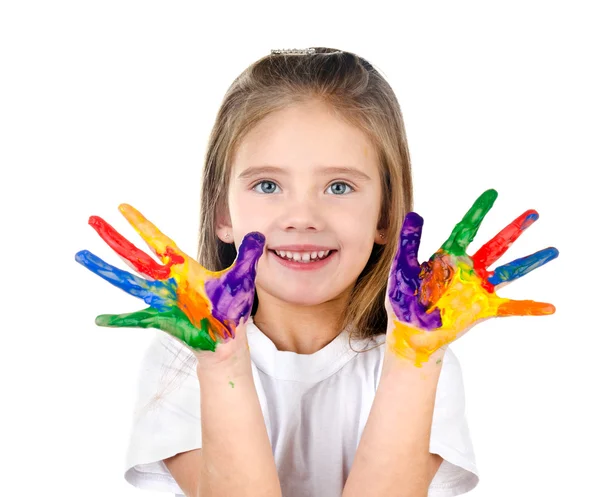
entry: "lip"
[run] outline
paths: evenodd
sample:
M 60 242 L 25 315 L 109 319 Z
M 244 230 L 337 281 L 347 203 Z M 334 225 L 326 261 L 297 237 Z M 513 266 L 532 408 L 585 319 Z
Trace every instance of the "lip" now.
M 326 265 L 336 256 L 337 250 L 333 251 L 327 258 L 313 262 L 309 263 L 305 263 L 287 260 L 280 257 L 271 249 L 267 250 L 271 256 L 275 258 L 281 265 L 290 269 L 305 271 L 317 270 L 324 267 Z
M 293 245 L 288 245 L 272 247 L 269 247 L 269 250 L 287 251 L 294 252 L 314 252 L 330 250 L 331 251 L 336 250 L 329 247 L 313 245 L 309 244 L 291 244 Z

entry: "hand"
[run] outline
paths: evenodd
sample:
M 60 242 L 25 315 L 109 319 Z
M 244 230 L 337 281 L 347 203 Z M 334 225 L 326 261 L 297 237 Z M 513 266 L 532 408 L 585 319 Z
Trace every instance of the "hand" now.
M 533 315 L 546 315 L 555 313 L 554 305 L 529 300 L 519 301 L 498 297 L 495 290 L 558 257 L 558 249 L 550 247 L 523 258 L 517 259 L 492 271 L 487 270 L 539 216 L 535 210 L 527 210 L 484 245 L 471 257 L 465 251 L 474 238 L 483 219 L 497 198 L 497 192 L 491 188 L 482 194 L 463 218 L 455 227 L 448 239 L 436 253 L 426 262 L 419 264 L 417 257 L 423 221 L 419 215 L 413 212 L 407 214 L 402 227 L 399 246 L 391 267 L 386 293 L 386 307 L 388 314 L 388 327 L 386 340 L 390 349 L 397 355 L 412 362 L 419 367 L 435 352 L 463 335 L 475 324 L 489 318 L 497 316 Z
M 123 258 L 128 265 L 150 279 L 139 277 L 110 265 L 87 250 L 77 252 L 75 260 L 110 283 L 143 300 L 150 307 L 136 312 L 117 315 L 104 314 L 96 318 L 96 325 L 111 327 L 152 327 L 165 331 L 187 345 L 198 357 L 205 356 L 201 351 L 216 352 L 219 360 L 224 359 L 236 349 L 232 346 L 218 346 L 232 341 L 236 336 L 236 329 L 245 325 L 251 312 L 254 298 L 256 269 L 258 260 L 263 252 L 265 236 L 257 232 L 248 233 L 242 241 L 236 260 L 229 268 L 218 272 L 209 271 L 179 249 L 174 242 L 162 233 L 137 210 L 126 204 L 121 204 L 119 210 L 159 258 L 164 265 L 159 264 L 147 254 L 136 247 L 102 219 L 96 216 L 90 217 L 89 223 L 109 246 Z

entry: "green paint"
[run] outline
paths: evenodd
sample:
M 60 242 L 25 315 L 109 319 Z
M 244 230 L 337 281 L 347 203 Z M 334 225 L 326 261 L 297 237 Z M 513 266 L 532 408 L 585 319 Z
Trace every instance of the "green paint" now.
M 194 327 L 185 314 L 177 307 L 173 307 L 168 311 L 160 311 L 150 306 L 149 308 L 135 312 L 117 315 L 106 314 L 97 316 L 95 321 L 98 326 L 113 327 L 137 327 L 146 328 L 153 327 L 169 333 L 194 349 L 215 351 L 216 347 L 216 343 L 212 340 L 208 332 L 208 319 L 201 319 L 200 328 Z
M 438 359 L 436 362 L 436 364 L 440 364 L 442 362 L 441 359 Z
M 453 255 L 460 256 L 466 255 L 466 249 L 475 237 L 482 221 L 493 205 L 498 195 L 497 191 L 493 189 L 489 189 L 482 194 L 475 202 L 460 222 L 456 225 L 447 241 L 442 245 L 442 249 L 448 253 Z
M 231 380 L 229 383 L 230 384 L 233 389 L 235 385 L 234 384 Z

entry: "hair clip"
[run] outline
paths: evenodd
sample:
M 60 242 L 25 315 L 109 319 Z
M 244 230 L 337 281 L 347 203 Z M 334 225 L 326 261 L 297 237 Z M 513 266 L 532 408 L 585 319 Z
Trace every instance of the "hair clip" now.
M 288 55 L 293 54 L 302 54 L 304 55 L 309 54 L 313 54 L 317 51 L 313 48 L 308 48 L 306 49 L 272 49 L 271 51 L 271 55 L 276 54 Z

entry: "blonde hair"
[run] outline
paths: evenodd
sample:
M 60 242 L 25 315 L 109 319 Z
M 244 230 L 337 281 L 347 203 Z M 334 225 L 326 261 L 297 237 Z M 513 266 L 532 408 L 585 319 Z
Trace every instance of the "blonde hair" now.
M 224 270 L 234 262 L 236 251 L 233 243 L 224 243 L 216 235 L 217 212 L 226 211 L 231 163 L 238 146 L 247 133 L 259 122 L 271 113 L 295 103 L 315 98 L 329 104 L 340 117 L 362 130 L 371 140 L 379 155 L 382 201 L 377 229 L 388 229 L 388 243 L 382 245 L 374 244 L 370 259 L 358 278 L 349 301 L 347 312 L 341 313 L 338 329 L 351 328 L 358 339 L 385 332 L 387 319 L 384 303 L 384 295 L 392 259 L 395 253 L 400 224 L 405 214 L 412 209 L 413 196 L 410 159 L 405 130 L 400 107 L 392 89 L 370 63 L 352 53 L 326 48 L 315 48 L 315 54 L 268 55 L 253 63 L 235 79 L 225 95 L 209 139 L 203 175 L 198 254 L 198 262 L 212 271 Z M 253 317 L 259 305 L 256 295 L 252 311 Z
M 336 115 L 363 131 L 371 141 L 378 153 L 382 193 L 382 200 L 377 229 L 388 229 L 387 244 L 374 244 L 370 258 L 357 280 L 351 294 L 346 312 L 341 313 L 338 329 L 350 329 L 351 338 L 362 339 L 385 333 L 387 322 L 384 300 L 389 270 L 397 247 L 400 225 L 406 213 L 413 209 L 413 192 L 410 158 L 405 129 L 399 104 L 391 87 L 375 68 L 364 59 L 352 53 L 329 48 L 315 47 L 314 54 L 272 54 L 259 59 L 243 71 L 233 82 L 225 94 L 210 135 L 204 164 L 201 199 L 198 252 L 197 261 L 211 271 L 219 271 L 231 266 L 237 255 L 234 244 L 221 242 L 216 233 L 217 214 L 226 211 L 231 165 L 239 144 L 251 129 L 270 113 L 309 99 L 317 99 L 331 106 Z M 256 294 L 251 314 L 255 314 L 258 307 L 258 298 Z

